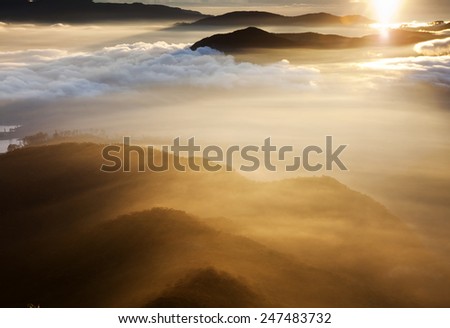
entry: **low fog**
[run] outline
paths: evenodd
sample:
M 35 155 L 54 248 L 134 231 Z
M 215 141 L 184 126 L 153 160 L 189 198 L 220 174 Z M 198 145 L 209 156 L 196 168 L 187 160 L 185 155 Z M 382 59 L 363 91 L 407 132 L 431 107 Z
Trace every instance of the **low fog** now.
M 448 263 L 443 256 L 424 244 L 418 234 L 376 201 L 328 177 L 301 178 L 270 182 L 252 181 L 232 172 L 177 172 L 173 170 L 163 173 L 122 173 L 106 174 L 99 171 L 102 145 L 85 144 L 64 144 L 25 148 L 0 156 L 0 183 L 10 192 L 2 196 L 2 210 L 7 220 L 0 220 L 0 242 L 3 250 L 2 261 L 9 264 L 0 274 L 0 279 L 9 282 L 3 291 L 2 306 L 24 306 L 29 303 L 46 307 L 187 307 L 261 307 L 439 307 L 448 305 Z

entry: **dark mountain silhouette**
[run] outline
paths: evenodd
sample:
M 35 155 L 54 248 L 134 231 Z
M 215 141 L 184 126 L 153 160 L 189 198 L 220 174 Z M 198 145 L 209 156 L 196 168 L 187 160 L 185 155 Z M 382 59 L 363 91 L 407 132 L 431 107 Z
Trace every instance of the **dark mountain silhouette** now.
M 412 44 L 432 39 L 436 39 L 438 36 L 425 32 L 418 32 L 398 30 L 391 30 L 388 38 L 384 38 L 380 35 L 372 35 L 361 37 L 347 37 L 336 35 L 314 33 L 310 32 L 304 33 L 270 33 L 255 27 L 251 27 L 225 34 L 217 34 L 198 41 L 190 49 L 195 50 L 201 47 L 208 47 L 222 51 L 236 51 L 253 48 L 279 49 L 288 48 L 338 49 L 353 48 L 372 46 L 399 46 Z
M 91 0 L 35 0 L 31 2 L 27 0 L 7 1 L 2 0 L 0 3 L 0 20 L 8 22 L 22 22 L 26 21 L 35 22 L 48 22 L 52 23 L 63 22 L 85 22 L 106 21 L 129 20 L 167 19 L 174 20 L 194 20 L 207 17 L 199 12 L 161 5 L 147 5 L 140 3 L 127 4 L 111 3 L 96 3 Z
M 254 182 L 232 172 L 201 173 L 168 171 L 163 173 L 100 173 L 102 145 L 87 143 L 27 147 L 0 156 L 0 262 L 5 264 L 0 271 L 1 290 L 0 307 L 23 307 L 29 304 L 52 307 L 230 306 L 333 307 L 440 307 L 449 305 L 449 274 L 444 267 L 446 262 L 434 257 L 406 225 L 371 198 L 354 191 L 330 177 L 303 178 L 271 182 Z M 170 210 L 166 208 L 177 208 L 184 211 Z
M 373 21 L 365 17 L 357 15 L 343 16 L 337 16 L 326 13 L 314 13 L 297 16 L 285 16 L 268 12 L 256 11 L 236 11 L 217 16 L 209 17 L 199 20 L 190 24 L 185 24 L 185 26 L 198 27 L 209 27 L 232 26 L 236 27 L 257 26 L 314 26 L 341 26 L 354 25 L 371 24 Z
M 251 27 L 225 34 L 219 34 L 208 37 L 197 42 L 192 45 L 190 49 L 195 50 L 201 47 L 208 47 L 223 51 L 251 48 L 293 48 L 297 47 L 296 42 L 277 34 L 264 31 L 255 27 Z

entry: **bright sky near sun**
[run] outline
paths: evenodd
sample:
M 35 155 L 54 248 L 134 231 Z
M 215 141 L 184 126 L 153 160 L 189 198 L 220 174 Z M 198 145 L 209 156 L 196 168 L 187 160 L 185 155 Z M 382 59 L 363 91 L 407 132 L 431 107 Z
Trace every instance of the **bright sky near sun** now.
M 392 23 L 399 10 L 401 6 L 402 0 L 372 0 L 372 6 L 377 19 L 379 23 L 383 24 L 387 24 Z

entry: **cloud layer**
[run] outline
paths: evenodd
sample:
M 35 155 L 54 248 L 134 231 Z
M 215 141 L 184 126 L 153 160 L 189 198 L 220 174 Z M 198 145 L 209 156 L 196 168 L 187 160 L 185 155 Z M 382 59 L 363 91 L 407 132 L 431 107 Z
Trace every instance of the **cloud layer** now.
M 414 49 L 417 53 L 428 56 L 441 56 L 450 55 L 450 36 L 449 38 L 433 40 L 428 41 L 420 43 L 417 44 Z
M 208 48 L 191 51 L 186 44 L 171 44 L 163 42 L 149 43 L 122 44 L 90 52 L 72 52 L 54 49 L 46 49 L 9 52 L 0 52 L 0 100 L 52 99 L 62 97 L 90 97 L 112 92 L 153 88 L 161 86 L 184 86 L 230 88 L 253 87 L 268 87 L 298 90 L 304 89 L 311 90 L 318 85 L 327 90 L 326 74 L 319 74 L 319 70 L 293 65 L 286 60 L 269 65 L 260 65 L 237 61 L 232 57 Z M 450 86 L 450 56 L 444 54 L 450 50 L 450 38 L 442 40 L 435 40 L 418 44 L 415 50 L 427 56 L 383 59 L 362 65 L 368 75 L 363 79 L 377 84 L 377 74 L 373 75 L 374 70 L 381 71 L 391 79 L 423 82 L 441 85 Z M 345 66 L 343 74 L 354 76 L 353 65 Z M 330 86 L 334 89 L 338 83 L 333 79 Z M 362 81 L 361 86 L 368 85 Z
M 379 60 L 361 65 L 361 68 L 382 71 L 390 76 L 399 72 L 401 80 L 414 83 L 420 82 L 433 84 L 441 86 L 450 87 L 450 56 L 421 56 L 417 57 L 391 58 Z
M 149 87 L 157 85 L 183 85 L 223 87 L 270 86 L 288 86 L 298 88 L 311 87 L 318 74 L 317 70 L 290 65 L 287 61 L 265 66 L 236 62 L 232 56 L 228 56 L 208 48 L 190 51 L 185 44 L 171 44 L 160 42 L 150 44 L 141 42 L 133 44 L 124 44 L 106 48 L 94 52 L 72 53 L 60 50 L 31 50 L 0 53 L 0 99 L 16 99 L 47 98 L 71 96 L 93 96 L 107 92 Z

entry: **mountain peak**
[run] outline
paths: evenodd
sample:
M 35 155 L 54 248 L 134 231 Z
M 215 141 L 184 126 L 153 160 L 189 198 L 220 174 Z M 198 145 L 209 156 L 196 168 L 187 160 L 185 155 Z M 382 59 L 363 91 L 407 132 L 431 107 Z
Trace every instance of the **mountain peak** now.
M 267 48 L 274 47 L 278 47 L 285 48 L 295 46 L 292 41 L 279 37 L 275 34 L 263 30 L 256 27 L 249 27 L 244 29 L 238 30 L 228 34 L 218 34 L 202 40 L 194 44 L 190 49 L 195 50 L 201 47 L 208 47 L 223 51 L 236 48 L 259 48 L 264 44 Z

